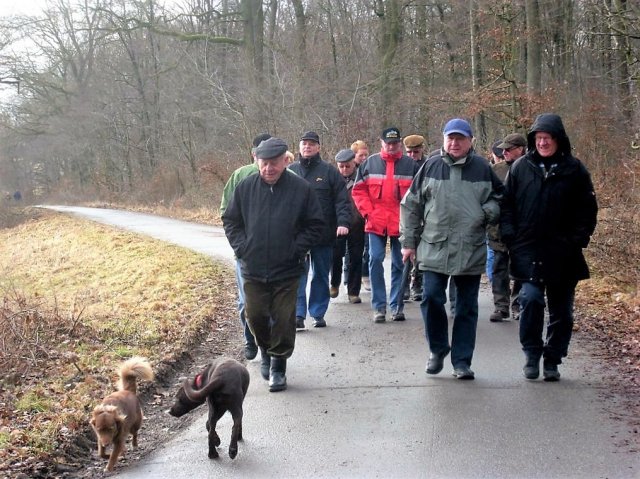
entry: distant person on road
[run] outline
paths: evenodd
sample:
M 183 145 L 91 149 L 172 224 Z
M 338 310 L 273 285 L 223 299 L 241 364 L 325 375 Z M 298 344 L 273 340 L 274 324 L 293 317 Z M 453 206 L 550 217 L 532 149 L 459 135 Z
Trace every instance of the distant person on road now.
M 294 350 L 296 331 L 296 299 L 300 275 L 304 270 L 305 255 L 317 242 L 323 232 L 325 220 L 317 196 L 306 180 L 286 172 L 286 143 L 278 138 L 270 138 L 255 149 L 259 174 L 250 176 L 238 184 L 222 217 L 225 233 L 240 264 L 244 287 L 246 318 L 262 354 L 261 375 L 269 381 L 269 391 L 274 392 L 286 389 L 286 362 Z
M 500 322 L 509 320 L 511 313 L 516 321 L 519 317 L 519 306 L 517 296 L 519 292 L 521 283 L 515 280 L 512 289 L 510 283 L 510 256 L 508 250 L 501 237 L 499 225 L 490 225 L 487 230 L 489 245 L 494 255 L 492 267 L 491 284 L 495 311 L 489 316 L 490 322 Z M 525 153 L 527 141 L 525 137 L 517 132 L 506 136 L 496 147 L 502 149 L 504 160 L 493 165 L 494 172 L 504 184 L 507 175 L 514 161 Z
M 578 281 L 589 277 L 589 270 L 582 251 L 588 245 L 597 223 L 597 202 L 589 172 L 583 164 L 572 155 L 570 142 L 560 116 L 547 113 L 538 116 L 529 131 L 527 138 L 528 152 L 514 163 L 507 177 L 500 227 L 502 240 L 508 247 L 511 260 L 511 276 L 523 283 L 519 294 L 520 312 L 520 340 L 526 360 L 523 370 L 525 378 L 533 380 L 539 377 L 540 359 L 543 358 L 543 377 L 545 381 L 557 381 L 561 378 L 558 366 L 567 355 L 573 327 L 573 311 L 575 290 Z M 545 298 L 549 314 L 545 340 L 543 341 Z
M 416 161 L 403 154 L 401 133 L 397 127 L 388 127 L 381 132 L 380 141 L 381 146 L 380 153 L 372 155 L 359 167 L 352 193 L 353 198 L 360 213 L 365 219 L 365 229 L 369 243 L 369 266 L 372 294 L 373 323 L 382 323 L 386 321 L 387 307 L 387 296 L 383 262 L 385 257 L 387 243 L 390 242 L 391 260 L 391 286 L 389 296 L 389 303 L 392 321 L 404 321 L 405 316 L 402 306 L 402 279 L 403 267 L 399 239 L 400 231 L 399 226 L 400 202 L 408 189 L 417 170 Z
M 351 204 L 351 225 L 348 235 L 337 237 L 333 255 L 333 264 L 331 274 L 331 282 L 330 295 L 333 299 L 338 296 L 340 284 L 342 279 L 343 263 L 343 258 L 348 250 L 349 263 L 346 273 L 346 279 L 348 298 L 349 302 L 354 304 L 361 303 L 360 297 L 362 262 L 364 243 L 364 220 L 355 206 L 351 197 L 351 192 L 355 181 L 356 173 L 355 153 L 350 149 L 343 149 L 336 154 L 335 159 L 338 169 L 345 181 Z
M 368 234 L 365 234 L 364 239 L 364 247 L 362 261 L 361 260 L 362 268 L 362 287 L 367 291 L 371 291 L 369 272 Z M 366 142 L 362 140 L 356 140 L 350 147 L 355 154 L 356 169 L 369 157 L 369 148 Z
M 459 379 L 474 379 L 474 372 L 470 369 L 475 345 L 478 314 L 478 297 L 481 274 L 485 271 L 486 251 L 486 225 L 499 220 L 499 201 L 503 186 L 492 170 L 486 159 L 474 152 L 472 128 L 466 120 L 456 118 L 447 122 L 443 130 L 443 146 L 440 153 L 430 157 L 419 171 L 401 205 L 402 254 L 405 261 L 415 257 L 423 274 L 423 297 L 421 308 L 430 354 L 426 369 L 427 374 L 438 374 L 443 368 L 445 357 L 451 352 L 453 375 Z M 448 334 L 448 320 L 445 308 L 447 283 L 452 275 L 455 284 L 456 294 L 451 343 Z
M 262 142 L 272 137 L 267 132 L 256 136 L 253 140 L 251 154 L 253 160 L 251 164 L 243 166 L 237 169 L 232 173 L 223 190 L 222 198 L 220 208 L 220 215 L 223 215 L 236 187 L 242 180 L 251 175 L 258 173 L 258 169 L 257 160 L 255 156 L 255 150 Z M 244 352 L 246 359 L 251 360 L 257 356 L 258 348 L 245 317 L 245 304 L 242 278 L 240 268 L 240 263 L 236 259 L 236 277 L 238 289 L 238 301 L 237 305 L 242 326 L 245 343 L 245 348 Z
M 333 261 L 333 248 L 336 237 L 348 235 L 351 221 L 351 205 L 344 180 L 336 168 L 323 160 L 320 155 L 320 138 L 316 132 L 308 131 L 302 135 L 299 145 L 300 151 L 296 162 L 289 165 L 289 169 L 308 182 L 316 193 L 324 215 L 324 226 L 318 240 L 309 252 L 308 259 L 300 280 L 296 311 L 296 328 L 304 329 L 307 310 L 312 318 L 314 327 L 321 328 L 326 326 L 325 315 L 329 305 L 330 297 L 329 277 Z M 309 269 L 312 273 L 308 301 L 306 291 Z
M 413 159 L 416 162 L 418 169 L 426 162 L 425 149 L 425 139 L 423 136 L 414 134 L 404 137 L 403 142 L 407 155 Z M 403 292 L 405 301 L 406 300 L 410 299 L 414 301 L 418 301 L 422 300 L 422 274 L 419 270 L 415 261 L 412 264 L 410 281 L 407 281 L 406 290 Z

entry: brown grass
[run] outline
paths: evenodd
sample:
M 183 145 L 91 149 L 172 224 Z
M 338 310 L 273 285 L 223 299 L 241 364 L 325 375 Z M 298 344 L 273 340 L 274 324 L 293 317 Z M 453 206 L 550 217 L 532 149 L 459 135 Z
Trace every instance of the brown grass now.
M 184 345 L 205 328 L 212 328 L 218 315 L 230 316 L 235 290 L 229 279 L 234 277 L 224 266 L 213 263 L 210 258 L 184 249 L 101 225 L 64 216 L 27 209 L 8 216 L 21 216 L 25 222 L 11 228 L 0 229 L 0 376 L 0 473 L 8 464 L 27 459 L 44 458 L 53 451 L 57 440 L 86 427 L 87 412 L 114 388 L 111 382 L 118 362 L 132 355 L 146 356 L 154 363 L 167 360 L 182 352 Z

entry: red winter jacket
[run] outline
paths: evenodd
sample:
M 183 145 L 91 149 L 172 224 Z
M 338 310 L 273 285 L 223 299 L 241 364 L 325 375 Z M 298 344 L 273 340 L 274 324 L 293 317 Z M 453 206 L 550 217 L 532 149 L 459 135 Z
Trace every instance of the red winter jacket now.
M 417 163 L 410 157 L 403 155 L 398 159 L 388 158 L 383 159 L 381 154 L 373 154 L 359 168 L 352 191 L 352 197 L 359 211 L 366 221 L 365 232 L 383 236 L 400 237 L 399 224 L 400 203 L 409 187 L 418 168 Z

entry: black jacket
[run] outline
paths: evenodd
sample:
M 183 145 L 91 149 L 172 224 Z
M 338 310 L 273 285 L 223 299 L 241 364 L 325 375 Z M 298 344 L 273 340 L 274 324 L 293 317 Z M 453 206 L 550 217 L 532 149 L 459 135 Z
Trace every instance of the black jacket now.
M 337 226 L 350 227 L 351 213 L 351 205 L 344 179 L 335 167 L 322 160 L 320 155 L 307 159 L 299 157 L 297 161 L 288 167 L 299 176 L 307 181 L 316 193 L 324 215 L 325 222 L 322 232 L 317 241 L 317 245 L 334 245 Z
M 308 183 L 294 174 L 285 170 L 277 182 L 271 186 L 264 182 L 259 174 L 251 175 L 239 183 L 222 217 L 225 233 L 234 252 L 240 263 L 242 277 L 267 283 L 287 279 L 301 275 L 304 270 L 304 259 L 307 252 L 311 247 L 316 245 L 324 225 L 324 220 L 318 199 Z
M 594 190 L 589 173 L 583 164 L 571 154 L 571 146 L 559 116 L 552 114 L 544 114 L 537 117 L 528 135 L 528 153 L 514 163 L 507 177 L 502 209 L 500 228 L 503 242 L 508 246 L 511 257 L 511 275 L 514 279 L 550 283 L 582 280 L 590 276 L 582 251 L 588 244 L 597 222 L 597 204 Z M 558 150 L 553 157 L 544 159 L 536 151 L 535 132 L 549 132 L 558 142 Z

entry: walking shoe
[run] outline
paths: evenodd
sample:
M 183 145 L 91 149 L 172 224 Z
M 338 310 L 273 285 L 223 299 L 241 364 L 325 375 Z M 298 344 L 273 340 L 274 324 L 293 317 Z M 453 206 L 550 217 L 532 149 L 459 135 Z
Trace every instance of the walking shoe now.
M 362 302 L 360 297 L 357 295 L 349 295 L 348 299 L 351 304 L 358 304 Z
M 405 321 L 405 315 L 402 311 L 398 311 L 400 312 L 393 313 L 392 318 L 393 321 Z
M 502 322 L 508 320 L 509 320 L 510 316 L 508 312 L 506 311 L 502 311 L 496 310 L 491 314 L 489 318 L 490 322 Z
M 549 361 L 545 359 L 543 362 L 543 377 L 544 381 L 551 382 L 555 382 L 560 380 L 560 374 L 558 370 L 558 365 Z
M 271 362 L 271 357 L 267 353 L 265 348 L 261 348 L 261 365 L 260 369 L 261 377 L 265 380 L 269 381 L 269 377 Z
M 382 323 L 386 321 L 386 311 L 382 310 L 378 310 L 374 312 L 373 322 L 376 323 Z
M 519 321 L 520 311 L 520 306 L 517 304 L 516 304 L 511 307 L 511 311 L 513 319 L 517 321 L 518 319 Z
M 330 297 L 333 298 L 337 298 L 339 294 L 339 287 L 330 286 Z
M 258 348 L 256 344 L 254 343 L 246 343 L 244 352 L 246 360 L 252 360 L 257 356 Z
M 527 357 L 527 360 L 523 368 L 523 374 L 525 378 L 530 380 L 534 380 L 538 378 L 540 373 L 539 367 L 539 363 L 540 359 L 532 357 Z
M 286 358 L 272 358 L 271 362 L 271 366 L 269 376 L 269 392 L 276 392 L 286 390 L 287 386 L 286 375 Z
M 412 290 L 411 293 L 411 299 L 414 301 L 421 301 L 422 299 L 422 291 L 420 290 Z
M 326 323 L 323 317 L 319 317 L 317 318 L 313 318 L 313 327 L 318 328 L 326 327 Z
M 445 358 L 449 352 L 448 350 L 446 353 L 441 354 L 431 353 L 428 360 L 426 370 L 426 374 L 437 374 L 441 372 L 443 368 Z
M 371 291 L 371 285 L 369 277 L 362 277 L 362 284 L 363 288 L 367 291 Z
M 299 317 L 296 317 L 296 329 L 305 329 L 305 326 L 304 319 L 305 318 L 297 316 Z
M 452 375 L 458 379 L 465 380 L 473 380 L 475 376 L 474 372 L 466 365 L 461 365 L 454 368 Z

